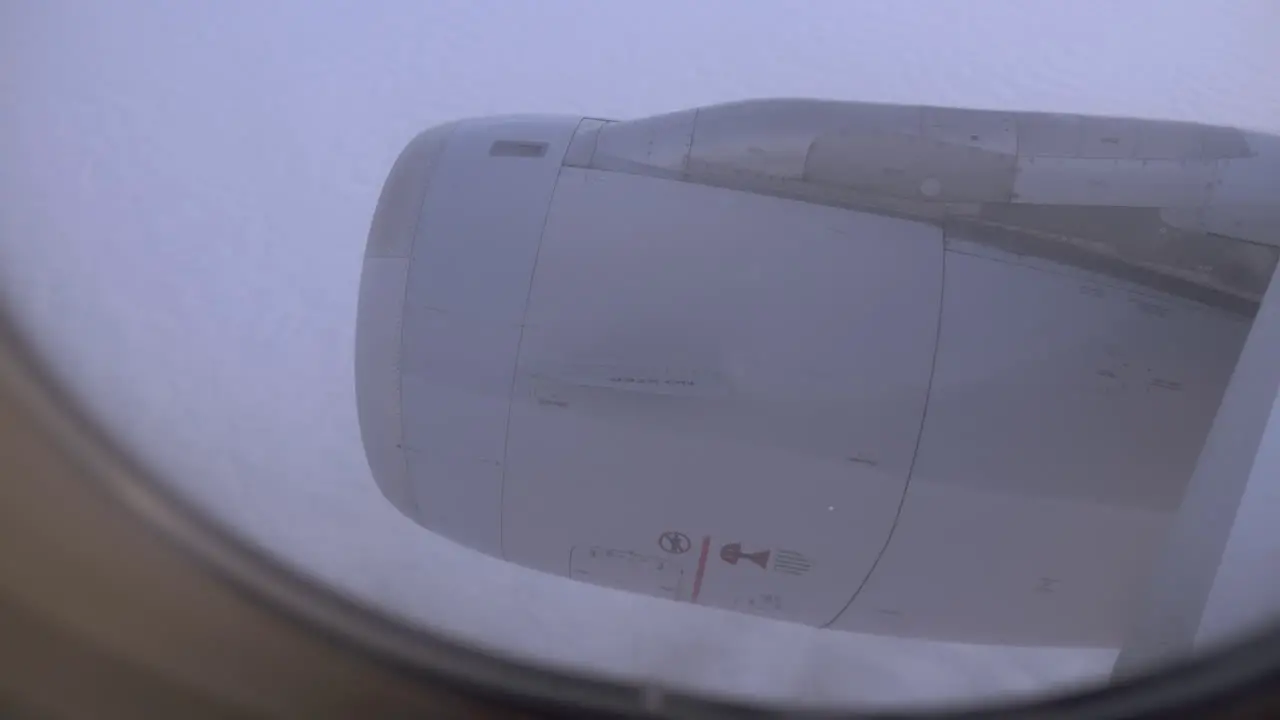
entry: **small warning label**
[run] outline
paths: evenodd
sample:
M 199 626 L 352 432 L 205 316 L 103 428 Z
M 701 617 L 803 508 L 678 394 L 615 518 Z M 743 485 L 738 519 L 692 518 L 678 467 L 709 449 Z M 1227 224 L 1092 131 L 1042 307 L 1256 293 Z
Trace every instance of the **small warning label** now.
M 746 607 L 751 610 L 776 612 L 782 610 L 782 599 L 780 595 L 771 593 L 766 593 L 746 599 Z
M 789 550 L 779 550 L 775 553 L 774 560 L 774 571 L 785 574 L 796 575 L 802 575 L 808 572 L 812 567 L 811 561 L 803 555 L 797 552 Z
M 661 533 L 658 542 L 660 548 L 664 551 L 671 554 L 682 554 L 688 551 L 691 547 L 691 540 L 687 535 L 681 532 L 671 531 Z
M 722 560 L 732 565 L 737 565 L 740 560 L 745 560 L 759 566 L 762 569 L 766 569 L 772 552 L 768 550 L 747 553 L 742 550 L 741 543 L 730 543 L 722 546 L 720 550 L 720 556 Z

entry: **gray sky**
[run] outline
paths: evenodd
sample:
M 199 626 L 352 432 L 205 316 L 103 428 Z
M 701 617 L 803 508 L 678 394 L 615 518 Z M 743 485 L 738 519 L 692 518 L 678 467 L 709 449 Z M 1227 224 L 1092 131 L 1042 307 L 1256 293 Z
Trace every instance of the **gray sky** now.
M 332 2 L 46 2 L 0 8 L 0 295 L 77 396 L 162 476 L 252 541 L 343 591 L 408 619 L 508 651 L 631 677 L 653 677 L 719 691 L 835 702 L 927 702 L 960 695 L 1015 692 L 1108 670 L 1114 652 L 961 647 L 831 633 L 566 583 L 454 547 L 410 524 L 379 495 L 368 475 L 355 421 L 352 364 L 355 301 L 364 239 L 378 190 L 395 154 L 417 130 L 457 117 L 507 112 L 547 112 L 624 118 L 748 97 L 810 97 L 1165 117 L 1280 130 L 1280 47 L 1270 42 L 1280 17 L 1276 2 L 740 2 L 736 0 Z

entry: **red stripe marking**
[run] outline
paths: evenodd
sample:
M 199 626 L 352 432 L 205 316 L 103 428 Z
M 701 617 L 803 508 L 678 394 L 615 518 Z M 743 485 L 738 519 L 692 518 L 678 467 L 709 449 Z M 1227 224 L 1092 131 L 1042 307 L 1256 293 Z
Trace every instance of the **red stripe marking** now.
M 696 603 L 700 593 L 708 556 L 711 540 L 710 536 L 704 536 L 703 540 L 691 597 L 690 602 Z

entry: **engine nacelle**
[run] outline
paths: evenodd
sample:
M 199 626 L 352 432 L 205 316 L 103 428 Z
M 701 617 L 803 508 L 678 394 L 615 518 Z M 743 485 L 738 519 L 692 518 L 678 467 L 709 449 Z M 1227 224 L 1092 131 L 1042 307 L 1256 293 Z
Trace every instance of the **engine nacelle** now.
M 1118 646 L 1191 472 L 1276 261 L 1277 211 L 1249 193 L 1248 174 L 1275 168 L 1277 154 L 1244 132 L 1189 124 L 806 101 L 767 101 L 711 107 L 629 122 L 563 117 L 509 117 L 463 121 L 426 131 L 409 144 L 390 173 L 371 227 L 360 290 L 356 367 L 360 425 L 374 479 L 394 506 L 424 527 L 489 555 L 575 580 L 834 629 L 974 642 Z

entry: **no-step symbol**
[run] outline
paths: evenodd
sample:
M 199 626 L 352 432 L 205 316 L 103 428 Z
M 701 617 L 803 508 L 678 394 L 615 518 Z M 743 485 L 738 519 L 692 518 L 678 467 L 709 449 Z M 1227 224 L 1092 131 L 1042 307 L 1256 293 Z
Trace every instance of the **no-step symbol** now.
M 731 543 L 723 546 L 720 551 L 720 555 L 721 559 L 730 564 L 737 565 L 739 560 L 747 560 L 757 565 L 763 569 L 767 568 L 767 566 L 771 553 L 769 550 L 760 551 L 753 553 L 746 553 L 742 552 L 741 543 Z
M 671 554 L 682 554 L 688 551 L 691 547 L 691 541 L 689 537 L 682 532 L 668 531 L 661 534 L 658 541 L 660 548 L 664 551 Z

